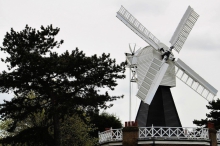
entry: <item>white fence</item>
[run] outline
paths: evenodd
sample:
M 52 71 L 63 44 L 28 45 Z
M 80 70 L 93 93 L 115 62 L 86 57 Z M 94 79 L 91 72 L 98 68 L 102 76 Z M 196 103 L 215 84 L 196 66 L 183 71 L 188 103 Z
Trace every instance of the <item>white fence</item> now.
M 142 139 L 155 137 L 155 138 L 159 137 L 167 139 L 201 139 L 205 140 L 209 139 L 208 129 L 206 128 L 201 128 L 183 127 L 139 127 L 139 139 Z
M 139 139 L 146 139 L 157 138 L 172 139 L 176 139 L 201 140 L 208 140 L 209 138 L 208 128 L 202 128 L 184 127 L 139 127 Z M 107 142 L 112 141 L 122 141 L 122 129 L 112 129 L 99 133 L 99 143 Z M 217 136 L 218 141 L 220 141 L 220 131 L 218 131 Z
M 220 130 L 218 131 L 217 132 L 216 137 L 218 142 L 220 142 Z
M 109 141 L 122 141 L 122 129 L 112 129 L 99 133 L 99 143 L 101 143 Z

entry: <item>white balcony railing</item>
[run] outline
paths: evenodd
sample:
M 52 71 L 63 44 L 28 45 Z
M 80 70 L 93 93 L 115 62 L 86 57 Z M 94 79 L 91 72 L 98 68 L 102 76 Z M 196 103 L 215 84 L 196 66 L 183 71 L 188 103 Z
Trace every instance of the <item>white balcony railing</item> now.
M 216 137 L 218 142 L 220 142 L 220 130 L 218 131 L 217 132 Z
M 156 137 L 154 138 L 160 137 L 166 139 L 201 139 L 205 140 L 209 139 L 208 129 L 206 128 L 201 128 L 183 127 L 139 127 L 139 139 L 142 139 Z
M 176 140 L 174 139 L 197 140 L 208 140 L 209 138 L 208 128 L 182 127 L 139 127 L 139 139 L 149 139 L 156 138 L 171 139 Z M 122 141 L 122 129 L 112 129 L 99 133 L 99 143 L 114 141 Z M 220 141 L 220 131 L 218 131 L 217 136 L 218 141 Z
M 99 143 L 101 143 L 111 141 L 121 141 L 122 139 L 122 129 L 109 129 L 111 130 L 106 130 L 106 131 L 99 133 Z

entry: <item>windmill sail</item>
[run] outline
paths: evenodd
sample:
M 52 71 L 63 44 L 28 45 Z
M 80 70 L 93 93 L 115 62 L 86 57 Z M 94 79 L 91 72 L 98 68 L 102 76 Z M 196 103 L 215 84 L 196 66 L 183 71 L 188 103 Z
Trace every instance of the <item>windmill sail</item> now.
M 137 82 L 139 89 L 137 95 L 141 100 L 148 104 L 150 104 L 159 85 L 172 87 L 175 86 L 175 79 L 173 79 L 175 75 L 174 71 L 177 66 L 176 77 L 178 78 L 203 97 L 208 100 L 210 96 L 211 97 L 215 97 L 218 91 L 179 59 L 173 63 L 169 60 L 165 63 L 165 61 L 161 59 L 165 57 L 170 59 L 174 58 L 172 50 L 162 43 L 149 31 L 133 16 L 122 6 L 117 13 L 116 17 L 120 20 L 150 45 L 138 52 L 134 54 L 132 50 L 131 51 L 132 54 L 127 54 L 127 60 L 130 67 L 133 67 L 134 74 L 133 76 L 137 75 L 137 79 L 131 80 Z M 170 41 L 173 48 L 179 53 L 188 36 L 199 16 L 193 9 L 189 6 L 182 18 Z M 161 48 L 163 48 L 164 52 L 167 52 L 168 54 L 162 53 Z M 168 53 L 169 51 L 171 56 L 169 56 Z
M 216 95 L 218 91 L 196 73 L 182 61 L 179 59 L 173 62 L 174 56 L 172 52 L 172 47 L 179 53 L 188 36 L 199 16 L 190 6 L 188 8 L 175 31 L 170 41 L 172 46 L 169 48 L 162 43 L 135 18 L 122 6 L 117 13 L 116 17 L 120 20 L 139 36 L 144 40 L 150 45 L 136 52 L 131 49 L 131 54 L 127 53 L 126 54 L 128 65 L 132 72 L 133 78 L 132 76 L 131 82 L 136 82 L 138 85 L 138 91 L 136 96 L 142 100 L 138 112 L 136 119 L 138 122 L 138 126 L 151 126 L 152 124 L 157 126 L 174 127 L 181 127 L 181 125 L 172 95 L 170 91 L 170 87 L 176 87 L 176 77 L 178 78 L 195 91 L 207 100 Z
M 163 61 L 160 60 L 156 58 L 154 58 L 149 62 L 149 66 L 146 72 L 145 71 L 142 73 L 145 73 L 144 77 L 141 84 L 140 83 L 139 89 L 136 96 L 146 103 L 149 104 L 150 104 L 158 87 L 159 86 L 162 79 L 169 65 Z
M 181 60 L 179 58 L 176 62 L 175 60 L 175 64 L 177 68 L 176 73 L 176 77 L 178 78 L 195 91 L 207 100 L 213 100 L 214 96 L 216 96 L 216 95 L 218 91 L 206 81 L 195 72 Z
M 193 9 L 189 6 L 181 20 L 172 37 L 170 41 L 171 45 L 174 47 L 174 51 L 175 50 L 179 53 L 189 34 L 197 20 L 199 16 Z
M 139 36 L 155 49 L 158 50 L 159 48 L 159 43 L 160 43 L 159 39 L 158 39 L 148 30 L 133 16 L 132 16 L 122 5 L 120 9 L 117 13 L 117 16 L 115 16 L 119 19 L 132 30 Z

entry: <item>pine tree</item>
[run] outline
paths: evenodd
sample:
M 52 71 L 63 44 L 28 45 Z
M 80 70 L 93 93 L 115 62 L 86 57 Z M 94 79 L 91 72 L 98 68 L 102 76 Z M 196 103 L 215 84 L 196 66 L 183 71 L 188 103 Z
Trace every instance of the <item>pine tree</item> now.
M 53 50 L 55 48 L 59 48 L 63 41 L 56 41 L 55 37 L 61 29 L 50 26 L 45 27 L 41 26 L 40 30 L 37 30 L 28 26 L 26 26 L 24 30 L 17 32 L 11 29 L 11 31 L 6 33 L 3 43 L 3 47 L 0 47 L 1 51 L 5 52 L 8 56 L 4 59 L 0 59 L 7 65 L 8 70 L 2 71 L 0 74 L 0 93 L 14 93 L 15 97 L 10 101 L 6 101 L 0 105 L 0 114 L 2 120 L 13 119 L 13 121 L 9 126 L 8 131 L 14 131 L 20 121 L 24 121 L 31 114 L 40 112 L 44 109 L 47 118 L 51 120 L 53 125 L 55 146 L 60 146 L 61 142 L 60 122 L 65 116 L 67 114 L 72 115 L 78 108 L 91 111 L 99 109 L 105 109 L 110 107 L 113 105 L 108 103 L 124 96 L 110 96 L 107 91 L 103 94 L 99 92 L 100 88 L 113 90 L 117 84 L 117 79 L 121 79 L 125 78 L 124 72 L 125 70 L 125 66 L 124 62 L 118 65 L 115 60 L 110 58 L 110 54 L 103 53 L 101 56 L 94 55 L 88 56 L 77 48 L 71 52 L 66 51 L 60 55 Z M 34 91 L 36 98 L 28 102 L 23 102 L 27 100 L 27 95 L 30 91 Z
M 214 123 L 214 125 L 217 130 L 220 129 L 220 99 L 215 100 L 217 101 L 214 100 L 208 103 L 210 104 L 206 106 L 208 110 L 209 108 L 210 112 L 211 113 L 206 114 L 207 118 L 206 119 L 196 120 L 195 120 L 192 122 L 198 126 L 207 127 L 207 123 L 210 122 Z
M 91 121 L 97 129 L 96 129 L 90 134 L 94 136 L 94 137 L 98 137 L 98 132 L 102 132 L 106 130 L 106 128 L 110 128 L 117 129 L 122 128 L 122 124 L 120 120 L 116 115 L 107 113 L 108 112 L 102 112 L 101 114 L 95 113 L 93 113 L 91 117 Z

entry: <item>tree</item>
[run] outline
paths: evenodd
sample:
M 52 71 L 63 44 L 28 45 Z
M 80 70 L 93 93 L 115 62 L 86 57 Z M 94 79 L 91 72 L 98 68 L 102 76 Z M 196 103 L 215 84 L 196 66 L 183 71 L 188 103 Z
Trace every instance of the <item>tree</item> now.
M 207 123 L 210 122 L 214 123 L 214 125 L 217 130 L 220 129 L 220 99 L 215 100 L 217 101 L 214 100 L 208 103 L 210 104 L 206 106 L 207 108 L 207 109 L 211 110 L 210 113 L 206 114 L 207 118 L 206 119 L 196 120 L 195 120 L 192 122 L 198 126 L 200 126 L 207 127 Z
M 91 131 L 92 133 L 95 129 L 93 124 L 90 124 L 90 119 L 88 116 L 86 121 L 85 121 L 78 116 L 77 114 L 72 115 L 74 116 L 68 117 L 66 118 L 65 122 L 62 122 L 61 127 L 61 141 L 62 145 L 67 146 L 88 146 L 93 146 L 97 144 L 98 142 L 98 138 L 96 137 L 92 137 L 90 134 Z
M 13 131 L 9 130 L 10 125 L 13 123 L 13 119 L 8 119 L 4 121 L 1 121 L 0 126 L 1 133 L 3 137 L 3 138 L 0 142 L 0 143 L 4 144 L 8 144 L 15 145 L 13 144 L 20 145 L 30 145 L 34 146 L 34 145 L 38 146 L 51 145 L 51 146 L 54 144 L 52 136 L 48 130 L 50 127 L 51 120 L 47 119 L 46 114 L 44 109 L 41 111 L 33 112 L 27 116 L 28 117 L 23 120 L 18 122 L 16 127 Z M 26 97 L 26 98 L 23 103 L 23 105 L 27 105 L 29 104 L 34 105 L 35 103 L 34 102 L 36 98 L 34 91 L 30 91 Z
M 44 110 L 43 111 L 38 113 L 34 113 L 31 115 L 24 121 L 19 122 L 19 126 L 16 127 L 15 131 L 11 132 L 7 132 L 7 130 L 12 121 L 13 120 L 9 119 L 5 121 L 0 122 L 0 126 L 1 134 L 2 137 L 6 137 L 1 142 L 1 143 L 6 144 L 14 144 L 19 145 L 17 144 L 25 145 L 40 146 L 49 145 L 53 146 L 53 142 L 52 138 L 53 132 L 52 127 L 48 126 L 50 122 L 45 120 L 46 116 Z M 90 124 L 90 118 L 85 114 L 87 113 L 84 113 L 80 116 L 84 118 L 83 119 L 75 113 L 72 117 L 65 116 L 65 121 L 64 119 L 61 123 L 61 144 L 66 146 L 73 145 L 77 146 L 80 145 L 89 146 L 93 146 L 97 144 L 98 140 L 97 138 L 90 136 L 90 132 L 94 132 L 95 129 L 93 124 Z M 25 135 L 27 136 L 25 131 L 27 130 L 34 129 L 32 128 L 36 129 L 37 128 L 43 131 L 41 132 L 44 137 L 42 140 L 43 136 L 39 137 L 39 136 L 34 134 L 34 130 L 33 133 L 28 135 L 29 136 L 28 140 L 23 141 L 19 141 L 15 139 L 24 139 L 23 136 Z M 30 99 L 34 99 L 36 98 L 35 93 L 31 91 L 26 98 Z
M 18 125 L 19 122 L 26 120 L 30 114 L 40 112 L 44 109 L 47 119 L 52 121 L 54 132 L 54 145 L 59 146 L 61 142 L 60 121 L 67 115 L 72 116 L 79 107 L 87 111 L 93 111 L 99 109 L 105 109 L 110 107 L 113 105 L 107 103 L 122 97 L 124 96 L 110 96 L 107 91 L 103 94 L 99 92 L 101 88 L 113 90 L 117 84 L 117 79 L 121 79 L 125 78 L 124 72 L 125 70 L 125 63 L 123 62 L 118 65 L 115 60 L 110 58 L 110 54 L 106 54 L 104 53 L 100 56 L 95 55 L 87 56 L 76 48 L 71 53 L 67 51 L 59 55 L 52 49 L 59 48 L 63 41 L 56 41 L 55 36 L 59 33 L 59 28 L 53 28 L 51 25 L 46 27 L 41 26 L 40 30 L 33 29 L 27 25 L 24 30 L 17 32 L 12 29 L 9 33 L 6 33 L 3 43 L 3 47 L 0 47 L 1 51 L 7 53 L 7 57 L 1 60 L 7 64 L 8 69 L 0 73 L 0 93 L 7 93 L 11 92 L 15 94 L 16 98 L 14 98 L 10 101 L 4 101 L 4 103 L 0 105 L 0 114 L 2 120 L 13 119 L 13 123 L 9 127 L 8 131 L 14 131 Z M 31 89 L 37 97 L 29 103 L 24 105 L 24 101 L 27 100 L 26 96 Z
M 49 145 L 53 146 L 53 141 L 52 137 L 53 131 L 51 126 L 49 129 L 42 128 L 45 126 L 30 126 L 34 124 L 33 123 L 27 122 L 21 122 L 20 126 L 19 127 L 19 131 L 18 131 L 11 133 L 7 132 L 8 125 L 11 123 L 11 119 L 0 123 L 1 134 L 1 138 L 5 138 L 0 143 L 5 144 L 14 145 L 12 144 L 27 146 L 31 145 L 34 146 L 42 146 Z M 87 146 L 93 146 L 97 144 L 98 142 L 98 138 L 90 135 L 91 132 L 94 132 L 95 129 L 93 124 L 90 124 L 90 118 L 87 117 L 87 121 L 86 122 L 80 118 L 81 117 L 76 114 L 71 117 L 67 117 L 66 116 L 65 121 L 61 122 L 61 143 L 63 146 L 67 146 L 71 145 L 76 146 L 80 145 Z M 34 116 L 39 119 L 36 121 L 43 121 L 42 114 L 39 118 L 39 114 Z M 34 130 L 37 130 L 37 132 L 41 132 L 42 136 L 36 135 Z M 26 133 L 32 129 L 32 133 Z M 28 140 L 27 138 L 26 136 L 28 136 Z M 41 138 L 44 137 L 44 139 Z M 30 127 L 28 128 L 25 127 Z M 23 137 L 25 136 L 26 138 Z M 22 139 L 20 140 L 17 139 Z
M 105 112 L 104 112 L 100 114 L 96 113 L 93 113 L 92 117 L 91 115 L 91 121 L 97 129 L 92 132 L 91 135 L 95 137 L 98 137 L 98 132 L 102 132 L 106 130 L 106 128 L 114 128 L 112 129 L 122 128 L 122 124 L 119 118 L 116 117 L 116 115 L 107 113 Z

